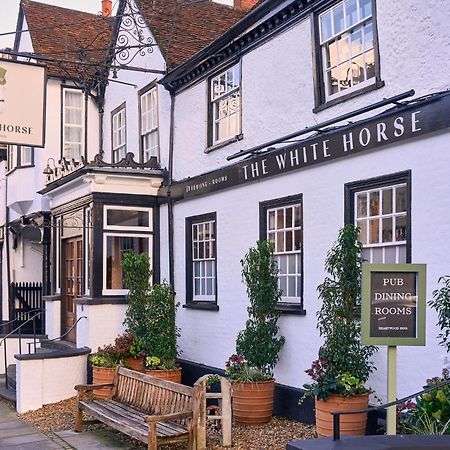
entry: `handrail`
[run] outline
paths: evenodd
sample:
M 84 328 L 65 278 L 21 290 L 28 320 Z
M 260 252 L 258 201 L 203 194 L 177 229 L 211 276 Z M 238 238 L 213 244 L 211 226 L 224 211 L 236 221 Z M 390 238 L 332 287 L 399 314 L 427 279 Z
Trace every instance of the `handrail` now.
M 25 325 L 32 320 L 33 320 L 44 312 L 44 310 L 40 310 L 42 311 L 38 313 L 31 317 L 16 328 L 6 335 L 0 340 L 0 346 L 2 345 L 5 340 L 17 331 L 19 330 Z
M 53 342 L 61 339 L 69 334 L 75 327 L 81 319 L 87 319 L 87 316 L 80 316 L 77 320 L 65 333 L 58 337 L 48 340 L 45 341 L 48 342 Z
M 40 308 L 35 308 L 37 309 L 31 309 L 28 311 L 21 314 L 17 317 L 7 322 L 0 324 L 0 328 L 1 328 L 14 322 L 21 319 L 22 317 L 30 314 L 36 311 L 43 312 L 45 312 L 45 310 Z
M 446 386 L 450 384 L 450 379 L 449 379 L 441 383 L 435 384 L 424 389 L 418 392 L 405 397 L 401 399 L 380 405 L 376 406 L 372 406 L 366 409 L 362 409 L 345 411 L 334 411 L 330 413 L 333 415 L 333 440 L 335 441 L 340 439 L 340 415 L 359 414 L 363 413 L 367 413 L 403 403 L 413 398 L 418 396 Z

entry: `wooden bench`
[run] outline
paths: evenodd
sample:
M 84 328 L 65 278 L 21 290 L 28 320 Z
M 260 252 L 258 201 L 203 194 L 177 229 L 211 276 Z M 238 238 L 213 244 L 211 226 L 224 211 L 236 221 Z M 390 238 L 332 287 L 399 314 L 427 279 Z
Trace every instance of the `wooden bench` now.
M 147 443 L 150 450 L 157 450 L 158 445 L 188 441 L 188 450 L 196 450 L 196 433 L 198 418 L 198 406 L 202 400 L 202 390 L 163 380 L 118 366 L 113 384 L 79 385 L 75 387 L 78 393 L 75 431 L 80 432 L 84 424 L 100 421 L 140 441 Z M 109 398 L 102 400 L 92 399 L 92 395 L 87 395 L 92 389 L 112 388 Z M 83 412 L 93 416 L 96 420 L 83 420 Z

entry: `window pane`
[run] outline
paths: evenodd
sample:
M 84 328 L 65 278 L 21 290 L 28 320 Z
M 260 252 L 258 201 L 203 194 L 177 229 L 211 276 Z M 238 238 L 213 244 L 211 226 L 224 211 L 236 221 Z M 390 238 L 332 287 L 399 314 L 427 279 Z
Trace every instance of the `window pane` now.
M 290 276 L 288 279 L 288 293 L 289 297 L 295 297 L 296 295 L 296 279 L 294 276 Z
M 372 263 L 383 263 L 383 248 L 372 248 Z
M 370 216 L 380 215 L 379 214 L 379 193 L 378 191 L 376 192 L 371 192 L 370 195 Z
M 385 214 L 391 214 L 392 212 L 392 189 L 386 189 L 382 191 L 382 213 Z
M 278 232 L 277 235 L 277 247 L 276 251 L 279 252 L 283 252 L 285 251 L 284 242 L 284 232 Z
M 343 5 L 341 2 L 341 4 L 334 8 L 333 9 L 333 18 L 334 30 L 334 34 L 340 33 L 344 28 L 344 16 Z
M 322 42 L 328 40 L 332 35 L 331 13 L 331 11 L 324 14 L 320 17 L 320 26 L 321 30 Z
M 385 254 L 384 261 L 385 264 L 390 264 L 397 263 L 396 257 L 397 251 L 396 246 L 388 246 L 383 250 L 385 250 Z
M 361 28 L 357 28 L 351 31 L 350 36 L 350 40 L 351 54 L 352 56 L 359 55 L 362 51 L 362 33 Z
M 352 59 L 351 63 L 352 73 L 352 80 L 351 78 L 352 85 L 357 85 L 357 84 L 362 82 L 365 80 L 364 69 L 363 60 L 362 56 L 358 56 L 357 58 Z
M 275 228 L 275 211 L 269 211 L 268 216 L 269 220 L 268 221 L 268 229 L 270 230 L 274 230 Z
M 406 216 L 397 216 L 396 219 L 396 225 L 395 240 L 398 241 L 405 241 L 406 239 Z
M 286 234 L 286 251 L 292 251 L 293 249 L 293 232 L 289 231 L 287 231 Z
M 294 226 L 297 227 L 301 226 L 301 210 L 300 206 L 295 206 L 294 209 Z
M 345 3 L 345 11 L 346 23 L 346 27 L 348 27 L 358 22 L 357 0 L 347 0 Z
M 373 24 L 371 20 L 364 25 L 364 47 L 365 49 L 369 49 L 373 47 Z
M 148 253 L 149 249 L 148 242 L 149 244 L 148 238 L 144 238 L 124 236 L 107 236 L 106 263 L 106 289 L 125 289 L 123 278 L 122 265 L 123 255 L 128 251 L 132 251 L 136 253 Z
M 350 51 L 349 40 L 350 36 L 347 32 L 345 34 L 338 38 L 337 43 L 339 55 L 339 62 L 343 62 L 349 59 L 350 57 Z
M 288 256 L 284 255 L 281 255 L 277 257 L 278 261 L 278 267 L 281 275 L 282 274 L 286 274 L 287 272 L 287 262 Z
M 107 226 L 121 226 L 126 227 L 130 226 L 139 227 L 149 227 L 149 211 L 131 210 L 107 209 Z
M 277 229 L 283 229 L 284 227 L 284 211 L 283 209 L 279 209 L 278 211 L 277 209 Z
M 366 220 L 362 220 L 357 222 L 357 225 L 360 229 L 360 231 L 358 239 L 360 243 L 364 245 L 367 244 L 367 222 Z
M 372 49 L 364 54 L 365 60 L 366 71 L 366 75 L 367 79 L 369 79 L 375 77 L 375 65 L 374 54 L 374 50 Z
M 291 274 L 295 274 L 296 272 L 296 256 L 294 255 L 289 255 L 288 258 L 288 273 Z
M 365 193 L 363 194 L 358 194 L 357 197 L 357 216 L 358 218 L 367 216 L 367 194 Z
M 292 227 L 293 212 L 293 208 L 292 207 L 288 207 L 287 209 L 286 207 L 286 228 L 288 228 Z
M 373 244 L 374 243 L 378 243 L 379 241 L 379 221 L 380 220 L 376 219 L 374 220 L 370 220 L 369 222 L 370 236 L 369 243 Z
M 360 0 L 360 15 L 361 19 L 368 17 L 372 15 L 372 1 L 370 0 Z
M 406 212 L 406 186 L 403 186 L 396 189 L 396 212 Z
M 392 242 L 393 232 L 392 216 L 388 218 L 383 218 L 382 223 L 382 242 Z
M 295 230 L 294 235 L 294 250 L 301 250 L 301 230 Z

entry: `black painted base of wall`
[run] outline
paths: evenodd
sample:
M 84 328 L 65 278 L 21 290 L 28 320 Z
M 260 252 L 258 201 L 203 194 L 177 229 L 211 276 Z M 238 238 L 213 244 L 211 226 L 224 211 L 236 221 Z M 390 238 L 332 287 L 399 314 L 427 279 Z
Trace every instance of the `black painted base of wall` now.
M 275 388 L 274 411 L 274 415 L 287 418 L 287 419 L 299 421 L 305 424 L 315 424 L 315 418 L 314 399 L 308 396 L 301 405 L 298 404 L 299 400 L 304 394 L 304 390 L 294 387 L 276 383 Z M 182 383 L 191 386 L 194 384 L 197 379 L 206 374 L 215 374 L 224 375 L 224 370 L 190 361 L 179 359 L 178 362 L 183 369 L 182 376 Z M 366 434 L 371 435 L 380 434 L 384 434 L 383 419 L 386 413 L 383 411 L 374 411 L 368 414 L 368 421 L 366 430 Z
M 308 424 L 314 424 L 314 402 L 311 397 L 307 398 L 299 407 L 298 402 L 304 391 L 297 388 L 276 383 L 275 390 L 274 415 L 277 416 L 285 417 L 291 420 L 296 420 Z M 179 362 L 183 370 L 182 379 L 183 384 L 192 386 L 198 378 L 206 374 L 215 374 L 224 375 L 224 371 L 214 367 L 208 366 L 185 360 L 180 359 Z

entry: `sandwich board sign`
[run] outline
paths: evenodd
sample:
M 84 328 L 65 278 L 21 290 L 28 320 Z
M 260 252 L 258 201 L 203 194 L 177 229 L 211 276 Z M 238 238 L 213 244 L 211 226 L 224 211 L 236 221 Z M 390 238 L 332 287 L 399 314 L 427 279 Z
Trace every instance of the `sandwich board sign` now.
M 425 320 L 426 300 L 425 295 L 426 273 L 426 266 L 422 264 L 363 264 L 361 324 L 362 328 L 361 339 L 363 344 L 399 346 L 403 345 L 414 346 L 425 346 Z
M 397 368 L 397 346 L 425 346 L 426 280 L 426 264 L 362 264 L 361 333 L 361 343 L 368 345 L 387 345 L 387 398 L 389 403 L 396 402 Z M 388 435 L 396 435 L 396 405 L 387 408 L 387 425 L 386 430 Z
M 29 63 L 0 58 L 0 143 L 25 146 L 44 147 L 45 143 L 45 126 L 46 92 L 47 71 L 45 66 Z

